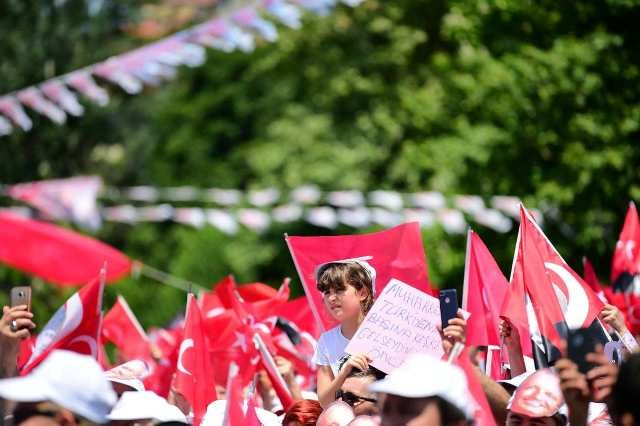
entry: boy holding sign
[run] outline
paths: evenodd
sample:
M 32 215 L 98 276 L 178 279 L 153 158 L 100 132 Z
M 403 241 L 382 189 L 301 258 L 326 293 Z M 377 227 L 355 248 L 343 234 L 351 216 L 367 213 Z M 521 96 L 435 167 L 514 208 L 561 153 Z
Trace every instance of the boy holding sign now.
M 376 272 L 374 268 L 367 262 L 368 258 L 357 258 L 334 261 L 319 265 L 316 269 L 317 289 L 322 293 L 324 306 L 333 318 L 338 321 L 339 325 L 321 335 L 313 359 L 318 366 L 317 379 L 317 386 L 319 401 L 324 408 L 335 400 L 335 395 L 353 368 L 357 368 L 363 371 L 367 370 L 370 359 L 366 354 L 357 354 L 350 357 L 338 373 L 340 362 L 346 355 L 344 350 L 373 304 Z

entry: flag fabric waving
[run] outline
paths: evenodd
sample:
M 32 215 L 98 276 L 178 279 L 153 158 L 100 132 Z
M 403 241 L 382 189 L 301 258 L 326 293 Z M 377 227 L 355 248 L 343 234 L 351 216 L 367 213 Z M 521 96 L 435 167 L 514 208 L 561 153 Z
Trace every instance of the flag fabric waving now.
M 126 360 L 130 360 L 138 358 L 146 359 L 150 357 L 150 342 L 146 333 L 131 310 L 127 302 L 122 296 L 118 295 L 116 302 L 104 317 L 102 325 L 102 336 L 115 345 Z
M 575 329 L 592 326 L 603 305 L 591 289 L 569 266 L 562 258 L 523 206 L 521 206 L 521 219 L 516 250 L 512 272 L 510 289 L 503 305 L 501 315 L 508 318 L 517 326 L 520 333 L 529 333 L 536 344 L 531 348 L 539 366 L 545 366 L 559 356 L 558 350 L 561 346 L 561 338 L 566 337 L 567 328 Z M 528 354 L 523 345 L 523 353 Z
M 466 340 L 468 344 L 482 346 L 500 346 L 500 340 L 498 331 L 499 311 L 508 288 L 508 283 L 493 257 L 478 235 L 469 229 L 468 235 L 465 273 L 462 300 L 462 308 L 471 314 L 467 326 Z
M 42 222 L 28 219 L 9 213 L 0 213 L 0 261 L 18 269 L 37 276 L 62 287 L 77 286 L 89 282 L 106 262 L 108 266 L 106 281 L 111 282 L 119 279 L 130 272 L 132 265 L 131 260 L 117 250 L 99 241 L 66 229 Z M 78 259 L 70 262 L 69 259 Z
M 428 279 L 425 253 L 421 238 L 419 222 L 411 222 L 386 230 L 369 234 L 313 237 L 285 236 L 291 254 L 315 318 L 322 330 L 330 329 L 336 323 L 324 309 L 321 294 L 317 291 L 314 273 L 317 266 L 330 261 L 368 256 L 373 257 L 368 263 L 376 270 L 376 280 L 375 291 L 378 295 L 391 278 L 395 278 L 411 285 L 429 294 L 434 294 Z
M 190 404 L 194 413 L 193 425 L 199 426 L 209 404 L 217 399 L 213 370 L 205 339 L 200 309 L 193 294 L 188 295 L 183 338 L 179 350 L 176 368 L 175 389 L 185 397 Z
M 630 202 L 625 218 L 624 224 L 617 242 L 612 261 L 611 274 L 611 281 L 614 291 L 633 292 L 640 295 L 640 284 L 636 284 L 634 279 L 640 272 L 640 222 L 635 204 Z
M 20 374 L 25 375 L 38 365 L 55 349 L 63 349 L 89 355 L 98 359 L 99 344 L 102 315 L 102 299 L 106 273 L 104 267 L 97 278 L 84 286 L 67 300 L 63 306 L 59 308 L 43 329 L 36 339 L 31 356 L 22 369 Z

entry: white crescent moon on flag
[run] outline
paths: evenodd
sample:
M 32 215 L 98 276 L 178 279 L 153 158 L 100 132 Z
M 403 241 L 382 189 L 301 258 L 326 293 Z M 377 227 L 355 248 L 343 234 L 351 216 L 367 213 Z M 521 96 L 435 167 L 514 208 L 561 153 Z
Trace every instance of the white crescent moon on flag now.
M 193 339 L 184 339 L 180 346 L 178 359 L 177 364 L 177 369 L 183 373 L 185 374 L 192 375 L 192 373 L 187 370 L 184 366 L 182 360 L 183 357 L 185 352 L 190 348 L 194 347 L 194 343 Z
M 560 265 L 550 262 L 545 262 L 545 268 L 557 274 L 564 283 L 568 292 L 566 312 L 564 312 L 567 325 L 571 329 L 581 328 L 585 326 L 585 322 L 589 313 L 589 300 L 583 287 L 567 269 Z
M 87 335 L 82 335 L 75 338 L 69 343 L 70 345 L 76 342 L 82 342 L 87 344 L 90 350 L 92 357 L 97 358 L 97 344 L 95 339 Z
M 78 327 L 82 321 L 83 315 L 83 304 L 77 292 L 69 298 L 65 304 L 58 309 L 45 326 L 41 333 L 37 336 L 32 353 L 26 365 L 30 364 L 43 353 L 46 349 L 66 336 Z

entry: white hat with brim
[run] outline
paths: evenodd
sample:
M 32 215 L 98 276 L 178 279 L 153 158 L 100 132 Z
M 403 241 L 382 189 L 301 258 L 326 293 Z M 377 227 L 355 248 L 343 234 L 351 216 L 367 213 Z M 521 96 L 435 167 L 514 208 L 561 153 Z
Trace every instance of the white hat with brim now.
M 227 400 L 216 400 L 209 404 L 205 415 L 201 422 L 201 426 L 222 426 L 224 421 Z M 255 408 L 258 419 L 263 426 L 282 426 L 282 421 L 275 414 L 258 407 Z
M 394 395 L 407 398 L 416 398 L 439 397 L 456 407 L 469 419 L 473 419 L 473 414 L 475 410 L 475 402 L 471 399 L 465 374 L 460 368 L 432 356 L 424 354 L 413 354 L 407 358 L 401 366 L 394 370 L 383 379 L 375 382 L 369 386 L 369 391 Z
M 153 419 L 162 422 L 176 422 L 187 423 L 186 417 L 177 407 L 170 404 L 163 398 L 151 391 L 127 391 L 122 394 L 120 399 L 108 416 L 108 419 L 114 421 L 122 421 L 148 419 Z
M 363 257 L 352 258 L 346 259 L 334 260 L 322 263 L 316 266 L 314 273 L 314 277 L 317 283 L 320 277 L 319 275 L 321 271 L 322 273 L 324 267 L 331 264 L 346 264 L 353 263 L 357 264 L 363 268 L 369 277 L 371 281 L 373 295 L 375 295 L 375 290 L 376 272 L 372 265 L 367 262 L 374 258 L 371 256 L 361 256 Z
M 101 367 L 92 357 L 64 350 L 55 350 L 37 367 L 28 376 L 0 380 L 0 397 L 17 402 L 31 402 L 50 401 L 83 417 L 96 423 L 106 423 L 107 415 L 116 401 L 117 397 L 110 384 L 104 377 Z
M 142 381 L 135 379 L 125 379 L 113 377 L 106 376 L 107 380 L 111 382 L 118 383 L 130 387 L 132 391 L 145 391 L 145 387 Z

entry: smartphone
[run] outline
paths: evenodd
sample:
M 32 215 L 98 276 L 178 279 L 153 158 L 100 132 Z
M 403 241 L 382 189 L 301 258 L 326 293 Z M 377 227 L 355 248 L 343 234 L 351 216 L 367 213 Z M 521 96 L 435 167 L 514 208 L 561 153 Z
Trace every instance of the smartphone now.
M 586 328 L 580 328 L 568 331 L 567 346 L 567 352 L 568 358 L 572 360 L 577 365 L 580 372 L 585 374 L 596 365 L 585 360 L 585 358 L 587 353 L 595 352 L 596 344 L 597 343 L 590 329 Z
M 440 309 L 442 329 L 446 328 L 449 320 L 456 317 L 458 309 L 457 289 L 444 289 L 439 291 Z
M 11 304 L 12 307 L 22 305 L 27 305 L 27 310 L 31 312 L 31 287 L 27 286 L 19 286 L 17 287 L 13 287 L 10 294 Z

